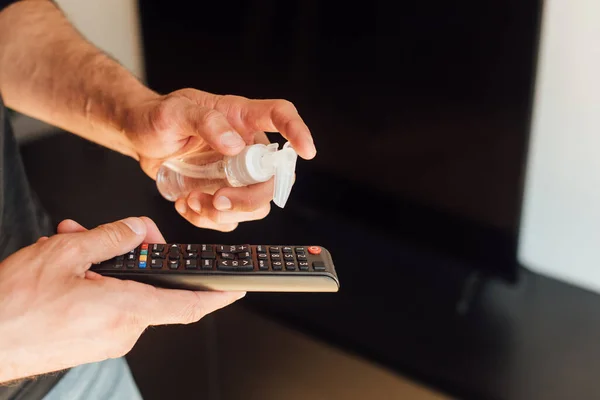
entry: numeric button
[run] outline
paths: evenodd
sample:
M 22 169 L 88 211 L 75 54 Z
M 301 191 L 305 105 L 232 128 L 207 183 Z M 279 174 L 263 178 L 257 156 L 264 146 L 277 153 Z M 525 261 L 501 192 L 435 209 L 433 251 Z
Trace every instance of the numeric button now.
M 281 260 L 281 254 L 277 253 L 272 253 L 271 255 L 271 259 L 274 260 Z
M 303 271 L 308 271 L 309 269 L 309 263 L 306 261 L 299 261 L 298 264 L 300 270 Z
M 281 271 L 283 266 L 283 262 L 281 261 L 272 261 L 272 269 L 276 271 Z
M 296 263 L 293 261 L 286 261 L 285 264 L 286 270 L 295 270 L 296 268 Z
M 286 246 L 282 247 L 283 254 L 284 253 L 292 253 L 292 247 Z

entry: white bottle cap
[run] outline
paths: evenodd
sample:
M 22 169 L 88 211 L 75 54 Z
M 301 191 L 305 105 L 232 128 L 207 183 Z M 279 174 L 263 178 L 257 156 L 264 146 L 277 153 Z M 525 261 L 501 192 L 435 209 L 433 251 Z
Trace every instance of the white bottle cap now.
M 257 144 L 246 147 L 241 153 L 229 159 L 228 164 L 230 183 L 234 186 L 244 186 L 267 181 L 275 175 L 273 200 L 276 205 L 283 208 L 288 200 L 294 181 L 294 176 L 297 158 L 297 154 L 288 141 L 281 150 L 278 150 L 278 144 L 274 143 L 267 145 L 261 144 Z

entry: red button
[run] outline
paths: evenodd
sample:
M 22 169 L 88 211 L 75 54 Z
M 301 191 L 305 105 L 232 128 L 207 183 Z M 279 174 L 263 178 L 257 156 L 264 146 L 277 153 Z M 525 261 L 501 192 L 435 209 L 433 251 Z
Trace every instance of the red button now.
M 308 246 L 308 251 L 310 254 L 317 255 L 321 253 L 321 248 L 318 246 L 310 246 L 309 248 Z
M 141 246 L 142 251 L 143 250 L 147 250 L 148 249 L 148 245 L 147 243 L 143 243 Z

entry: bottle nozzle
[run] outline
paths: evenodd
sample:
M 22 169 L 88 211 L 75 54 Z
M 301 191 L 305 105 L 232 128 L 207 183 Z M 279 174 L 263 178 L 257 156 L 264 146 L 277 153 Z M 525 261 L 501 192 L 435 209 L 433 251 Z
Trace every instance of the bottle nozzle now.
M 297 158 L 297 154 L 288 141 L 279 152 L 277 149 L 277 144 L 273 144 L 269 145 L 271 151 L 263 156 L 263 165 L 268 164 L 274 169 L 274 174 L 275 178 L 274 183 L 274 191 L 273 200 L 275 204 L 283 209 L 289 197 L 289 196 L 294 183 L 294 176 Z

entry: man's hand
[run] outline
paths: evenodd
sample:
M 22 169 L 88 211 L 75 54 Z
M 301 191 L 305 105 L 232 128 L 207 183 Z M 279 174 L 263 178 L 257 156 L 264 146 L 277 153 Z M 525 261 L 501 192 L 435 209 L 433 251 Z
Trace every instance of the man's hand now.
M 88 270 L 90 265 L 127 252 L 143 242 L 165 243 L 153 221 L 143 218 L 131 218 L 98 227 L 88 231 L 72 220 L 63 221 L 59 226 L 59 235 L 41 238 L 38 242 L 15 253 L 0 264 L 0 382 L 56 371 L 82 364 L 123 356 L 132 348 L 143 331 L 150 325 L 193 323 L 206 315 L 241 298 L 245 293 L 199 292 L 161 289 L 139 283 L 104 277 Z
M 309 130 L 292 103 L 284 100 L 252 100 L 238 96 L 220 96 L 192 89 L 183 89 L 164 96 L 156 96 L 136 104 L 124 113 L 123 129 L 133 149 L 138 155 L 142 169 L 154 180 L 161 163 L 168 158 L 198 152 L 215 150 L 225 155 L 236 155 L 248 144 L 269 142 L 264 132 L 279 132 L 288 139 L 301 157 L 309 160 L 315 156 L 316 150 Z M 224 188 L 211 195 L 193 191 L 187 198 L 177 200 L 175 205 L 178 212 L 196 226 L 224 231 L 234 230 L 238 222 L 264 218 L 269 213 L 273 192 L 273 181 L 241 188 Z

